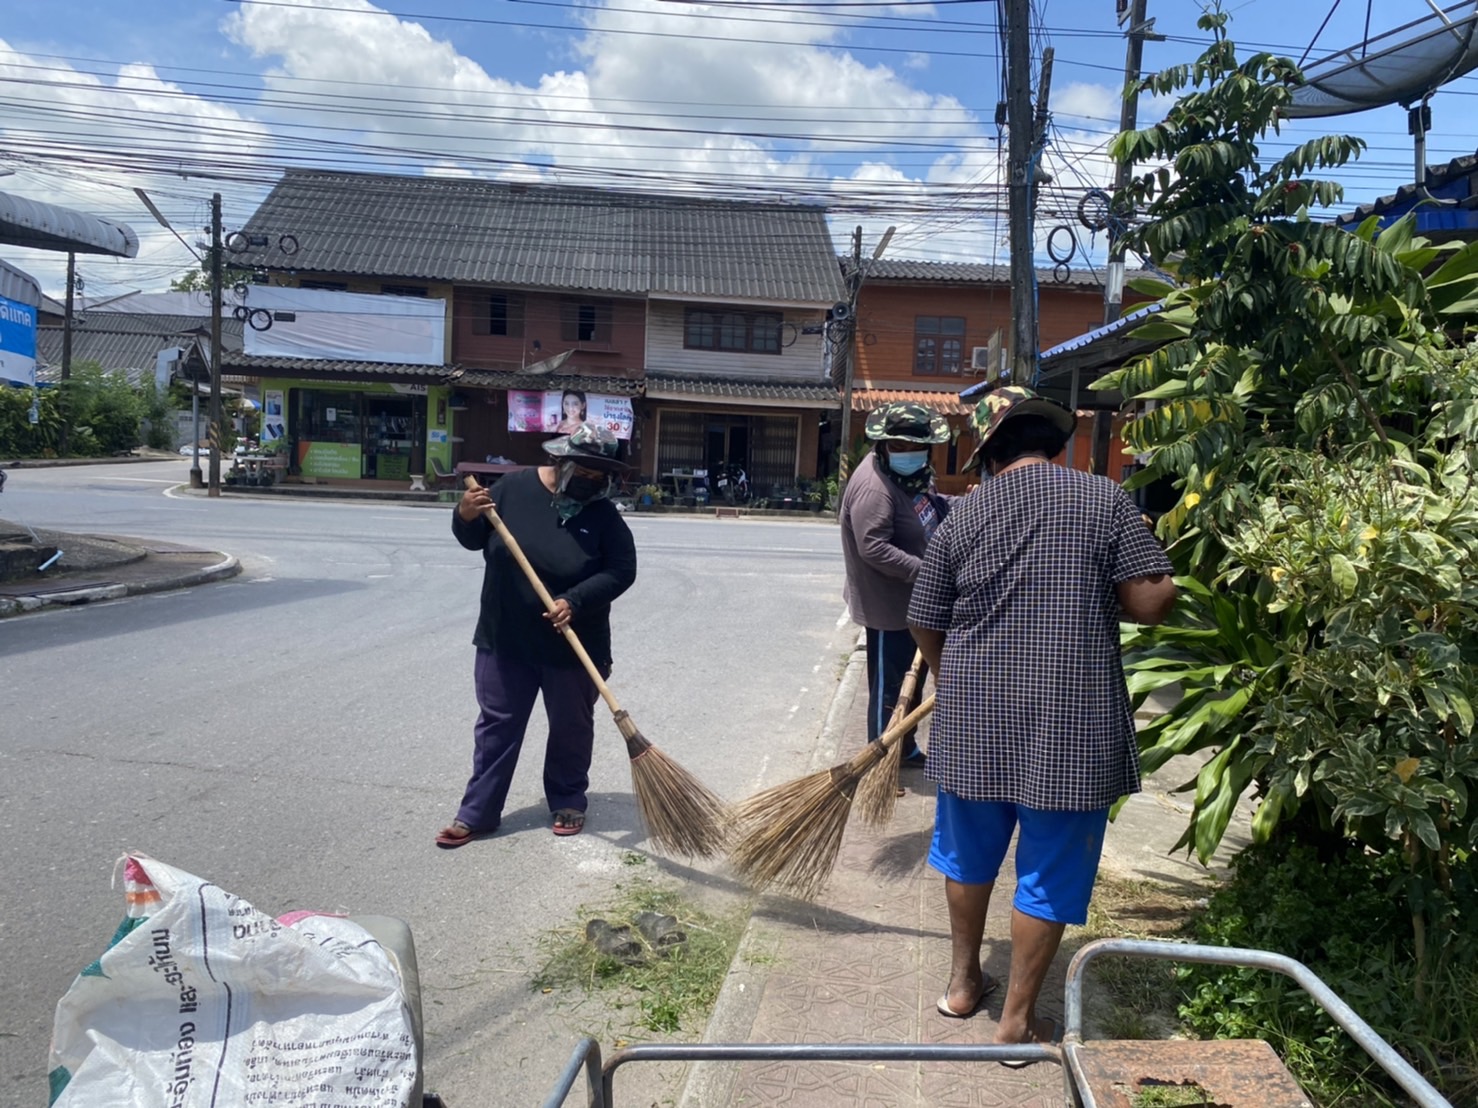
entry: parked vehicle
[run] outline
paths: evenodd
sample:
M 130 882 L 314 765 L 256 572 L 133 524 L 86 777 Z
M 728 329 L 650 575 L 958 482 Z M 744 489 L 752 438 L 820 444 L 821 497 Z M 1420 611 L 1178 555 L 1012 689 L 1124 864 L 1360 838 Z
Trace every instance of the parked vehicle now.
M 751 489 L 745 470 L 736 463 L 726 463 L 713 471 L 716 497 L 724 500 L 731 504 L 747 503 L 751 498 Z

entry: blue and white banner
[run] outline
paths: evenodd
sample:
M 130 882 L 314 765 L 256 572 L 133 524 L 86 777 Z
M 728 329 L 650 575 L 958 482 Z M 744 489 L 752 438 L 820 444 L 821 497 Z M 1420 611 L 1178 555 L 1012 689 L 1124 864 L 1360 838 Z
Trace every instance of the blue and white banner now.
M 0 296 L 0 383 L 23 387 L 35 387 L 35 357 L 38 311 L 31 306 Z

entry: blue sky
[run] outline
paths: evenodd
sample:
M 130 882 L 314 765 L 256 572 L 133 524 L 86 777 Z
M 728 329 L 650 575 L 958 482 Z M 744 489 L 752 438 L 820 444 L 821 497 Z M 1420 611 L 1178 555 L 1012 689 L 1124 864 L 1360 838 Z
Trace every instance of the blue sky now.
M 860 222 L 869 242 L 896 225 L 889 256 L 1005 261 L 1001 149 L 994 114 L 1001 86 L 995 3 L 958 0 L 802 4 L 770 0 L 704 4 L 675 0 L 412 0 L 372 4 L 367 0 L 88 0 L 11 4 L 0 40 L 0 169 L 12 169 L 0 188 L 128 221 L 143 238 L 138 261 L 82 260 L 89 296 L 157 289 L 193 264 L 187 250 L 144 213 L 131 188 L 145 187 L 188 240 L 198 238 L 212 190 L 224 193 L 228 228 L 245 220 L 283 164 L 324 165 L 392 172 L 490 175 L 822 201 L 832 205 L 838 246 Z M 1038 43 L 1054 47 L 1052 136 L 1039 233 L 1069 221 L 1080 191 L 1109 178 L 1102 148 L 1116 127 L 1124 50 L 1112 0 L 1037 0 Z M 1334 7 L 1310 57 L 1360 41 L 1368 14 L 1373 33 L 1428 14 L 1426 0 L 1227 0 L 1237 42 L 1301 57 Z M 1334 129 L 1359 134 L 1371 147 L 1361 166 L 1344 175 L 1352 205 L 1411 180 L 1411 147 L 1400 107 L 1332 119 L 1293 122 L 1268 149 Z M 1471 112 L 1478 80 L 1464 76 L 1435 97 L 1429 162 L 1474 152 Z M 1149 0 L 1149 13 L 1168 40 L 1146 46 L 1146 70 L 1193 59 L 1201 48 L 1197 0 Z M 5 256 L 59 292 L 62 261 L 55 255 L 7 249 Z M 1084 234 L 1085 261 L 1097 263 L 1103 244 Z M 1150 121 L 1165 105 L 1145 102 L 1141 121 Z

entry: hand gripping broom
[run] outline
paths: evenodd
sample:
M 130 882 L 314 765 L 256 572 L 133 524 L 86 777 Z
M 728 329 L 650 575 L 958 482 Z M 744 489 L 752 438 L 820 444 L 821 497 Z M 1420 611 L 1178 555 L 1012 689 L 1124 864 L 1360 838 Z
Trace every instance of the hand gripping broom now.
M 645 738 L 616 699 L 572 628 L 567 626 L 561 631 L 612 713 L 614 721 L 626 743 L 631 765 L 633 788 L 642 821 L 653 839 L 661 848 L 688 856 L 710 856 L 720 851 L 727 838 L 727 806 L 699 780 Z M 491 505 L 483 512 L 529 581 L 548 612 L 554 612 L 555 602 L 496 509 Z M 467 488 L 476 487 L 476 479 L 470 475 L 466 479 Z
M 876 768 L 905 735 L 932 711 L 935 698 L 931 695 L 921 705 L 895 722 L 877 742 L 870 742 L 851 760 L 764 791 L 736 805 L 733 814 L 743 829 L 729 856 L 745 882 L 759 890 L 774 885 L 805 899 L 812 899 L 822 888 L 834 867 L 859 780 Z

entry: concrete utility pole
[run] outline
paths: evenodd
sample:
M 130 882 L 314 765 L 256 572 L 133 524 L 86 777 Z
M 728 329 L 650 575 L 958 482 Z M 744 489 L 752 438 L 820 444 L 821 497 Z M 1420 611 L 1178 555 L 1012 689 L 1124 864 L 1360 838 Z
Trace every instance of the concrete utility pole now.
M 850 475 L 849 454 L 850 450 L 855 358 L 855 311 L 862 280 L 862 226 L 858 225 L 853 233 L 852 269 L 847 281 L 848 299 L 848 318 L 841 322 L 846 339 L 841 351 L 844 362 L 843 412 L 841 417 L 840 446 L 838 468 L 838 486 L 844 486 Z
M 1035 376 L 1038 326 L 1035 291 L 1032 170 L 1037 144 L 1031 84 L 1030 0 L 1001 0 L 1006 26 L 1006 56 L 1007 92 L 1009 235 L 1012 316 L 1011 382 L 1029 385 Z
M 211 212 L 210 282 L 211 288 L 211 349 L 210 436 L 211 446 L 208 495 L 217 498 L 221 493 L 221 452 L 222 430 L 221 392 L 223 269 L 222 260 L 222 198 L 220 192 L 212 195 Z
M 838 469 L 838 485 L 844 485 L 849 476 L 848 454 L 850 447 L 858 304 L 862 287 L 866 277 L 862 255 L 862 228 L 859 224 L 853 232 L 853 265 L 848 281 L 847 317 L 845 321 L 846 341 L 844 348 L 844 404 L 841 427 L 841 444 Z M 894 225 L 885 229 L 871 256 L 872 261 L 878 260 L 886 250 L 896 229 Z
M 75 263 L 75 253 L 68 251 L 67 264 L 61 373 L 61 380 L 65 386 L 71 377 L 74 320 L 74 300 L 76 280 Z M 61 412 L 62 418 L 58 438 L 58 455 L 65 456 L 69 447 L 71 413 L 68 390 L 64 387 L 61 396 Z
M 1113 322 L 1121 314 L 1124 286 L 1125 268 L 1122 230 L 1111 205 L 1109 225 L 1109 251 L 1105 289 L 1105 324 Z M 1152 33 L 1153 20 L 1146 20 L 1147 0 L 1130 0 L 1124 79 L 1125 90 L 1140 79 L 1145 39 L 1162 40 L 1163 36 Z M 1136 129 L 1138 95 L 1124 97 L 1121 106 L 1120 133 Z M 1115 196 L 1128 185 L 1133 166 L 1126 162 L 1116 166 L 1112 192 Z

